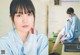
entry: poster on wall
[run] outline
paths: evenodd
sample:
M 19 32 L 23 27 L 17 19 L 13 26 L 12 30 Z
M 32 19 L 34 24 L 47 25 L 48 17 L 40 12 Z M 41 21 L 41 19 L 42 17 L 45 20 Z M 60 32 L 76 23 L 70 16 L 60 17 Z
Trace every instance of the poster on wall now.
M 61 0 L 61 2 L 80 2 L 80 0 Z
M 54 0 L 54 5 L 60 5 L 60 0 Z

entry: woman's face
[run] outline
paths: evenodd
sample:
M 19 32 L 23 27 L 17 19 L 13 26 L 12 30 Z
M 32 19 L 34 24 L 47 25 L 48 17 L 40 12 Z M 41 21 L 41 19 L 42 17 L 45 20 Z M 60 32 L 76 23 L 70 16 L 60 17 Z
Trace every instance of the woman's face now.
M 34 17 L 32 11 L 31 13 L 27 13 L 25 14 L 24 12 L 22 13 L 19 12 L 15 14 L 14 17 L 14 23 L 16 30 L 23 32 L 27 32 L 31 30 L 32 27 L 33 29 L 34 23 Z
M 71 14 L 67 14 L 70 19 L 72 15 Z

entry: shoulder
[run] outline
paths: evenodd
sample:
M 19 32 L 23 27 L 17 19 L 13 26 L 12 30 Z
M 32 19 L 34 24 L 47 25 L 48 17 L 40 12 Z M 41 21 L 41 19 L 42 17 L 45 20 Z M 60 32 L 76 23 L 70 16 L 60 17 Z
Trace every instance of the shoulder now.
M 0 36 L 0 44 L 2 42 L 3 43 L 7 41 L 8 39 L 9 41 L 9 34 L 8 33 L 2 36 Z
M 7 45 L 8 39 L 9 39 L 7 35 L 3 35 L 5 36 L 1 36 L 0 39 L 0 49 L 4 49 Z
M 6 34 L 0 37 L 0 44 L 2 42 L 6 42 L 6 41 L 8 38 L 8 34 Z
M 10 41 L 11 43 L 12 38 L 13 39 L 10 35 L 10 32 L 8 32 L 8 33 L 0 37 L 0 47 L 4 45 L 4 46 L 8 44 Z
M 74 14 L 72 17 L 73 22 L 74 21 L 78 21 L 80 19 Z
M 2 49 L 3 50 L 4 50 L 6 54 L 6 55 L 10 55 L 9 54 L 11 55 L 10 48 L 9 41 L 12 39 L 10 39 L 8 34 L 5 35 L 0 37 L 0 53 Z
M 48 37 L 45 35 L 37 31 L 36 32 L 36 36 L 38 41 L 43 41 L 44 40 L 48 41 Z

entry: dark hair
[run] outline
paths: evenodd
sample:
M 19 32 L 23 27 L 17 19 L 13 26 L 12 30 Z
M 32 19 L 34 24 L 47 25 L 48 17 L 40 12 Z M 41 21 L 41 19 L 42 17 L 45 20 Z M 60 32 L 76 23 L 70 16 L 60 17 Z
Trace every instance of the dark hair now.
M 31 13 L 31 11 L 35 18 L 35 9 L 33 4 L 31 0 L 12 0 L 11 4 L 10 5 L 10 15 L 12 18 L 13 23 L 14 21 L 14 16 L 15 14 L 21 12 L 19 13 L 23 13 L 23 9 L 24 11 L 24 13 Z
M 74 13 L 74 9 L 71 7 L 68 8 L 66 13 L 69 14 L 70 14 Z

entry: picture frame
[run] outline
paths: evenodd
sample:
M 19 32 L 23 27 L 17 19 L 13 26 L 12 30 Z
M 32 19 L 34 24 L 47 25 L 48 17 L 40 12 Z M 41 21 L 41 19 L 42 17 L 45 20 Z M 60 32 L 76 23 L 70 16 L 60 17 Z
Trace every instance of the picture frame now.
M 60 5 L 60 0 L 54 0 L 54 5 Z

